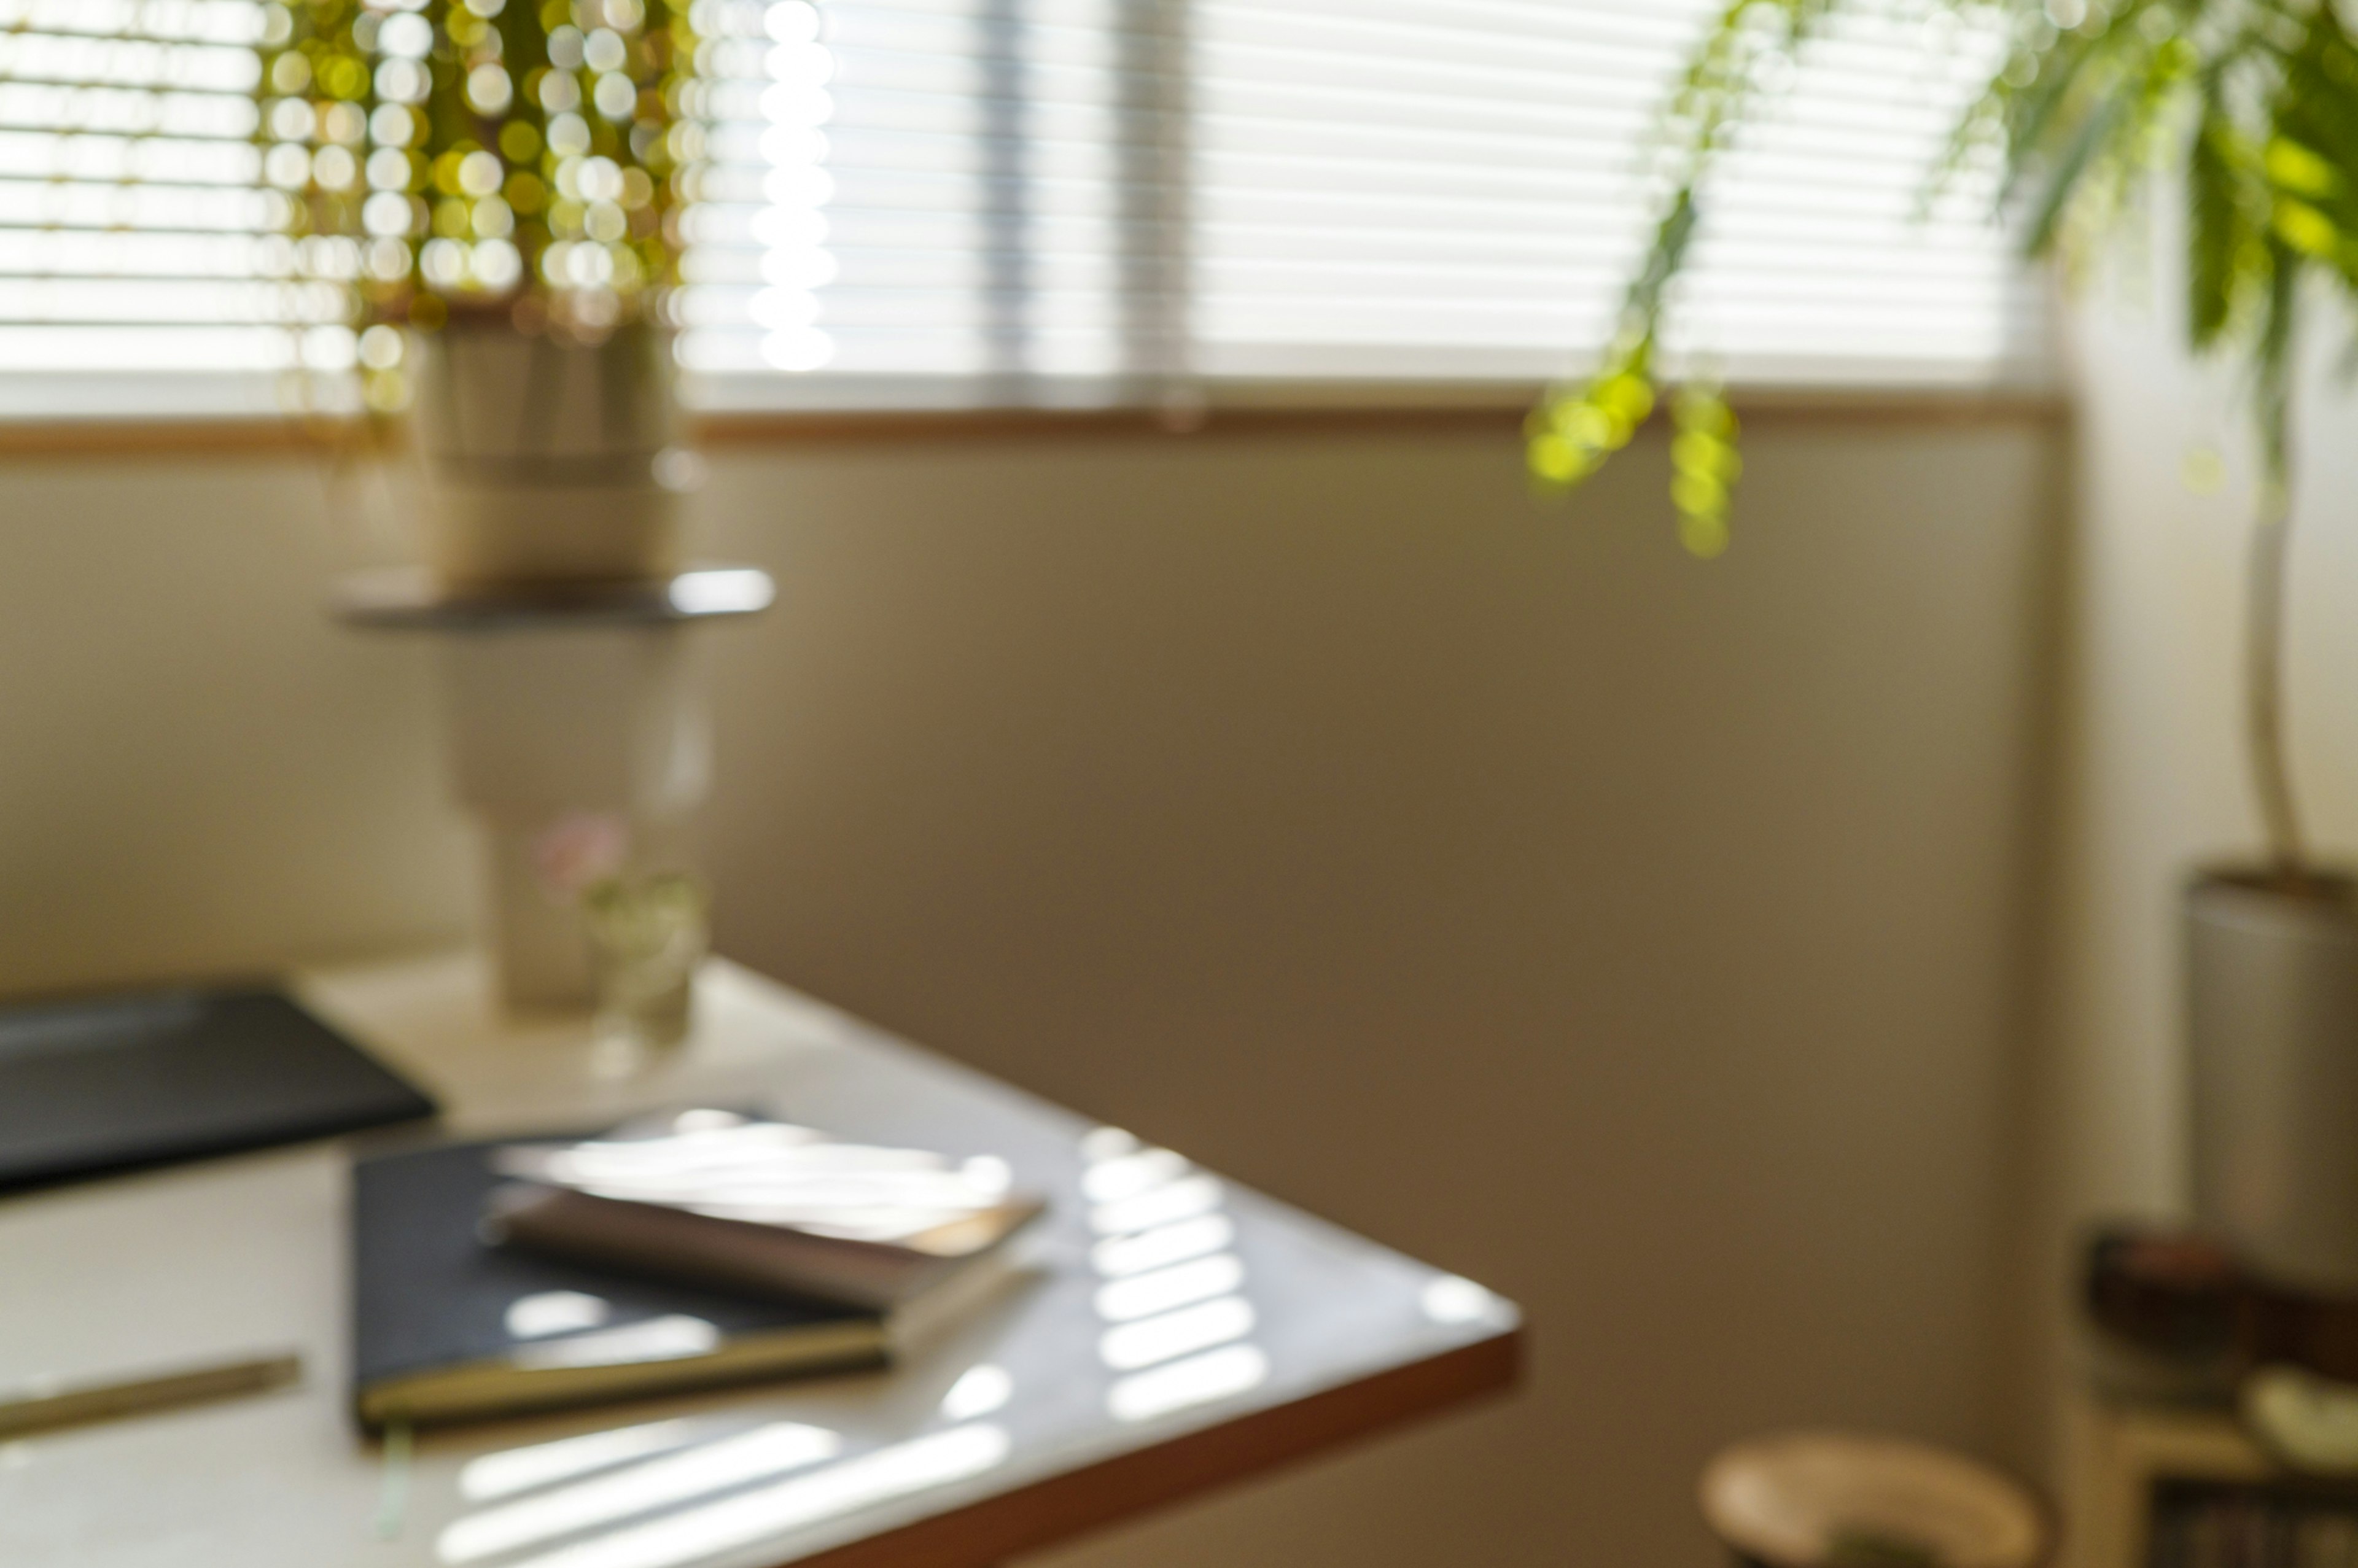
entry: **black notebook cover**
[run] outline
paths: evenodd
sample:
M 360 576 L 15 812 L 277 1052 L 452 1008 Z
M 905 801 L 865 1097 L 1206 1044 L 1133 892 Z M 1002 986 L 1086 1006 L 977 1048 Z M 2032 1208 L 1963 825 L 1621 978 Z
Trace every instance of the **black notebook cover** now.
M 228 991 L 169 990 L 0 1008 L 0 1190 L 306 1140 L 434 1115 L 434 1102 L 282 994 L 265 989 Z
M 798 1369 L 873 1364 L 884 1355 L 884 1325 L 879 1314 L 837 1304 L 754 1300 L 547 1260 L 490 1245 L 479 1234 L 486 1197 L 503 1180 L 489 1163 L 499 1144 L 472 1142 L 356 1161 L 353 1171 L 354 1404 L 364 1425 L 402 1418 L 421 1423 L 691 1388 Z M 512 1333 L 511 1311 L 521 1302 L 547 1303 L 561 1292 L 595 1303 L 597 1319 L 545 1334 Z M 661 1321 L 703 1325 L 712 1342 L 702 1351 L 664 1342 L 643 1353 L 630 1349 L 628 1330 Z

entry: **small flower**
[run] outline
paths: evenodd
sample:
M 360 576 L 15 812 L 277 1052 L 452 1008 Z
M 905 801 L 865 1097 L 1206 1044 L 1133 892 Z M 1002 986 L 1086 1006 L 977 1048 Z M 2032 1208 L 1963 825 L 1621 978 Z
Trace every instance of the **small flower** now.
M 618 872 L 627 856 L 630 845 L 629 826 L 621 816 L 610 813 L 571 813 L 554 821 L 535 838 L 532 850 L 535 870 L 546 892 L 562 903 L 576 900 L 591 885 Z

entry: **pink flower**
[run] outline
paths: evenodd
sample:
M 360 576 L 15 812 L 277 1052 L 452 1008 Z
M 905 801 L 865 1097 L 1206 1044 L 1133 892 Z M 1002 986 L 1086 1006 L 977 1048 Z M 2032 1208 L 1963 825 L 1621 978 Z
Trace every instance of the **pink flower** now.
M 629 852 L 630 833 L 627 822 L 617 814 L 583 812 L 559 817 L 541 831 L 533 841 L 532 851 L 536 872 L 545 889 L 553 896 L 568 901 L 578 898 L 590 885 L 620 871 Z

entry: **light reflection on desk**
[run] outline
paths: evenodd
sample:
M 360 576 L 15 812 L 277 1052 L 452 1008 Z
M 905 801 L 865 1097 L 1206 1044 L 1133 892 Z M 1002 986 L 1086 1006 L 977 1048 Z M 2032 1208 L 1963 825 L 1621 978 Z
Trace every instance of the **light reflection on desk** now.
M 1171 1150 L 1146 1147 L 1123 1130 L 1100 1126 L 1081 1139 L 1083 1195 L 1091 1200 L 1090 1227 L 1102 1238 L 1091 1249 L 1091 1265 L 1103 1280 L 1092 1298 L 1096 1314 L 1109 1325 L 1098 1337 L 1099 1360 L 1119 1374 L 1105 1394 L 1105 1408 L 1117 1421 L 1140 1422 L 1248 1392 L 1269 1377 L 1269 1357 L 1249 1340 L 1258 1315 L 1244 1289 L 1246 1271 L 1240 1257 L 1228 1249 L 1235 1237 L 1219 1183 Z
M 1141 1275 L 1111 1280 L 1098 1289 L 1093 1301 L 1098 1315 L 1112 1323 L 1123 1323 L 1236 1292 L 1243 1281 L 1242 1264 L 1234 1255 L 1224 1252 L 1167 1266 Z
M 651 1422 L 489 1454 L 468 1462 L 459 1473 L 458 1487 L 461 1497 L 471 1502 L 490 1501 L 590 1473 L 686 1444 L 694 1433 L 694 1422 L 677 1419 Z
M 462 1516 L 439 1533 L 436 1557 L 454 1568 L 602 1530 L 509 1564 L 507 1568 L 674 1568 L 840 1514 L 978 1475 L 1004 1461 L 1011 1444 L 1003 1429 L 974 1419 L 1003 1408 L 1013 1393 L 1013 1380 L 1002 1367 L 984 1362 L 967 1368 L 944 1395 L 937 1414 L 953 1427 L 813 1468 L 841 1454 L 840 1434 L 806 1422 L 775 1422 L 723 1435 L 718 1423 L 675 1419 L 492 1453 L 470 1461 L 460 1472 L 459 1491 L 469 1501 L 498 1504 Z
M 941 1402 L 940 1411 L 945 1420 L 961 1422 L 991 1413 L 1006 1406 L 1014 1387 L 1011 1376 L 998 1365 L 984 1363 L 970 1367 L 952 1386 Z
M 460 1564 L 599 1527 L 802 1468 L 837 1455 L 842 1444 L 834 1432 L 796 1422 L 773 1422 L 741 1433 L 645 1460 L 464 1516 L 443 1530 L 437 1542 L 437 1554 L 444 1563 Z
M 1232 1243 L 1235 1227 L 1226 1215 L 1213 1213 L 1193 1220 L 1169 1224 L 1139 1235 L 1111 1237 L 1097 1243 L 1090 1252 L 1092 1267 L 1098 1275 L 1110 1279 L 1134 1274 L 1224 1249 Z
M 833 1517 L 979 1475 L 1004 1462 L 1011 1447 L 1007 1433 L 994 1423 L 975 1422 L 882 1447 L 803 1474 L 632 1525 L 513 1563 L 509 1568 L 674 1568 L 750 1545 Z

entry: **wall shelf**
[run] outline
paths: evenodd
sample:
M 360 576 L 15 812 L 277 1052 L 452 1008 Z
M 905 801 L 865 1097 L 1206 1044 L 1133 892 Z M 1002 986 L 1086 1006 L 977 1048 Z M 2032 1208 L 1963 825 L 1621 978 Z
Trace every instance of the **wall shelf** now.
M 330 612 L 344 624 L 368 630 L 498 633 L 596 626 L 701 622 L 758 614 L 774 602 L 775 584 L 766 572 L 749 566 L 707 565 L 661 578 L 622 582 L 599 581 L 495 590 L 455 590 L 444 587 L 420 568 L 383 568 L 352 574 L 337 582 L 330 595 Z

